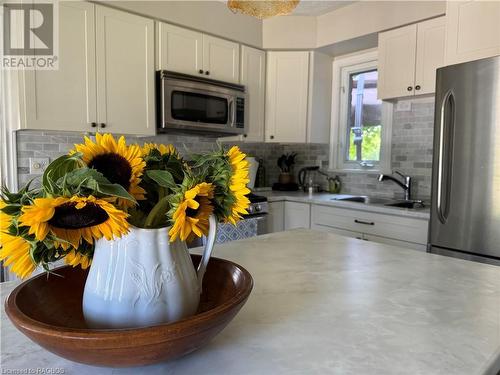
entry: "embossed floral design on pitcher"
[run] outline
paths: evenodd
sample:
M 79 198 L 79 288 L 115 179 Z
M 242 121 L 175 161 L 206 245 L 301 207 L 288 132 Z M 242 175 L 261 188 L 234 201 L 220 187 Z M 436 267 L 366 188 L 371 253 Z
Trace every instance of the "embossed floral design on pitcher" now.
M 211 215 L 207 244 L 197 272 L 194 267 L 185 242 L 178 240 L 170 244 L 168 234 L 169 228 L 150 229 L 132 228 L 128 234 L 112 241 L 102 239 L 97 242 L 92 265 L 86 282 L 83 299 L 83 309 L 85 320 L 91 328 L 124 328 L 145 326 L 176 321 L 196 313 L 200 297 L 202 279 L 213 248 L 216 230 L 216 219 Z

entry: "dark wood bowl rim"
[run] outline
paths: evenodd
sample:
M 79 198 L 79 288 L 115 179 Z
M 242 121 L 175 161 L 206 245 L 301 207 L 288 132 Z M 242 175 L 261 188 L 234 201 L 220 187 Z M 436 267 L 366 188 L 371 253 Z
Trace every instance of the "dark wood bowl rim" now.
M 241 272 L 245 281 L 242 289 L 237 290 L 236 294 L 227 301 L 211 309 L 176 322 L 134 328 L 112 329 L 95 329 L 69 328 L 47 324 L 36 320 L 23 313 L 16 304 L 17 295 L 24 286 L 36 279 L 47 276 L 45 274 L 41 274 L 18 285 L 10 294 L 5 303 L 5 309 L 9 317 L 15 324 L 28 331 L 47 336 L 62 337 L 82 340 L 92 340 L 96 338 L 114 340 L 117 333 L 149 336 L 149 343 L 169 341 L 173 338 L 185 337 L 200 333 L 200 328 L 203 327 L 203 331 L 208 330 L 217 325 L 219 320 L 235 307 L 245 302 L 253 287 L 253 280 L 249 272 L 241 266 L 228 260 L 212 257 L 210 261 L 215 261 L 229 264 Z M 120 347 L 134 346 L 133 342 L 128 344 L 126 340 L 122 340 Z M 165 336 L 169 331 L 173 332 L 171 338 Z M 54 270 L 72 267 L 72 266 L 62 266 Z M 118 343 L 114 342 L 112 347 L 116 348 Z M 213 324 L 207 325 L 211 320 Z

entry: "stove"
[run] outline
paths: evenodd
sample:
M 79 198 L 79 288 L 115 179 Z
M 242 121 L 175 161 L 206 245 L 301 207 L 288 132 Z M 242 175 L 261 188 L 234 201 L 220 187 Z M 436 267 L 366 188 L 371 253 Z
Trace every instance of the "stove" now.
M 249 215 L 244 215 L 244 218 L 249 218 L 257 216 L 264 215 L 268 214 L 269 210 L 268 206 L 267 197 L 251 193 L 246 196 L 250 199 L 250 204 L 247 210 Z

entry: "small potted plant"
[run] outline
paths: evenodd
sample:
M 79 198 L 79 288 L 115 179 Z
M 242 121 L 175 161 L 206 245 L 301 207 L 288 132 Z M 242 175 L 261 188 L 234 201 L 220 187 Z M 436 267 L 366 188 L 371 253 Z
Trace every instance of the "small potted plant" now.
M 277 164 L 281 171 L 279 177 L 279 184 L 286 185 L 294 183 L 293 167 L 295 163 L 295 159 L 298 153 L 288 153 L 281 155 L 278 159 Z

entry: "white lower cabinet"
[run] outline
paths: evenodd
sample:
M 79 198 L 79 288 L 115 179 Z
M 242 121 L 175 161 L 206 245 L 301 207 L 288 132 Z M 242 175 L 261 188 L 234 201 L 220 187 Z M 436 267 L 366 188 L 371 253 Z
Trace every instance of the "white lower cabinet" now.
M 268 206 L 269 210 L 267 224 L 267 233 L 279 232 L 284 230 L 284 213 L 285 201 L 279 201 L 277 202 L 269 202 Z
M 310 228 L 310 203 L 303 203 L 286 201 L 284 211 L 284 229 L 286 230 L 298 228 Z
M 421 250 L 425 250 L 427 241 L 428 221 L 424 219 L 412 218 L 340 208 L 328 206 L 316 205 L 312 205 L 311 220 L 311 229 L 323 230 L 361 239 L 384 243 Z

